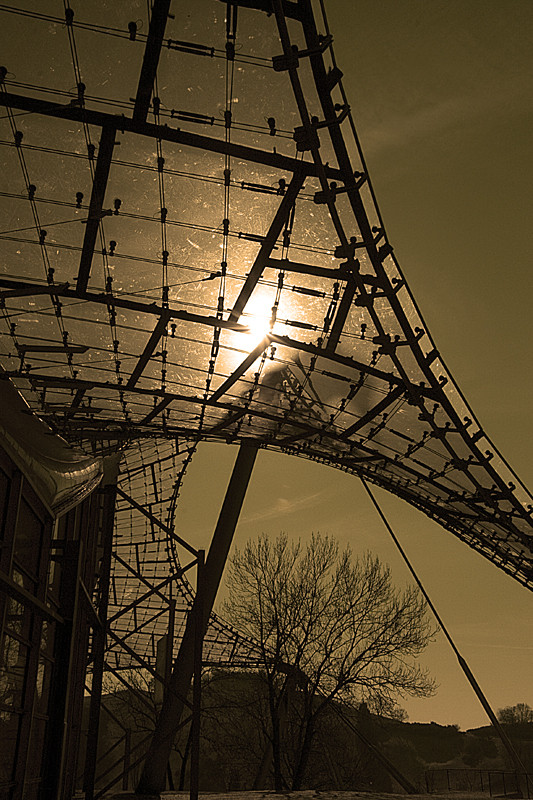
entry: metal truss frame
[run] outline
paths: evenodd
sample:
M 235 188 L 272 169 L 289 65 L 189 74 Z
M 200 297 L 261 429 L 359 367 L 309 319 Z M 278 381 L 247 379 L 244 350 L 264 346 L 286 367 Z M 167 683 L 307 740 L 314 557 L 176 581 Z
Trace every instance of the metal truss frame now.
M 31 344 L 17 345 L 22 365 L 3 374 L 42 397 L 39 414 L 69 437 L 94 441 L 123 440 L 157 435 L 189 437 L 198 433 L 187 419 L 189 412 L 200 417 L 201 437 L 239 441 L 246 416 L 258 424 L 252 436 L 265 446 L 316 460 L 359 475 L 407 500 L 531 589 L 531 499 L 496 452 L 452 383 L 423 325 L 414 325 L 405 308 L 405 285 L 377 211 L 378 225 L 371 223 L 375 212 L 364 193 L 370 186 L 366 169 L 354 170 L 344 131 L 351 120 L 348 105 L 334 102 L 334 94 L 343 89 L 339 69 L 325 66 L 332 38 L 319 34 L 309 0 L 288 3 L 277 0 L 272 7 L 283 54 L 272 58 L 273 71 L 287 74 L 300 119 L 293 136 L 302 158 L 291 158 L 281 153 L 202 135 L 161 123 L 157 97 L 153 103 L 155 122 L 146 122 L 169 12 L 167 1 L 154 3 L 132 115 L 118 115 L 88 108 L 86 102 L 61 104 L 11 92 L 3 81 L 0 104 L 9 109 L 100 128 L 101 133 L 76 284 L 1 279 L 0 301 L 5 307 L 31 297 L 48 296 L 57 310 L 67 298 L 107 308 L 111 319 L 127 311 L 155 318 L 155 326 L 124 380 L 87 380 L 80 369 L 68 376 L 26 368 Z M 92 262 L 104 218 L 111 213 L 105 201 L 118 132 L 186 147 L 289 172 L 293 177 L 280 191 L 282 197 L 265 235 L 255 237 L 261 245 L 229 312 L 203 315 L 167 303 L 145 303 L 115 293 L 110 282 L 103 293 L 88 290 Z M 213 338 L 214 365 L 221 331 L 246 331 L 242 316 L 265 271 L 274 268 L 288 274 L 331 280 L 335 287 L 322 332 L 315 343 L 272 332 L 211 390 L 180 392 L 146 385 L 145 374 L 159 347 L 165 350 L 169 327 L 177 323 L 204 326 Z M 293 358 L 308 358 L 307 379 L 313 374 L 324 376 L 335 385 L 351 384 L 336 406 L 325 407 L 330 419 L 286 412 L 282 397 L 269 405 L 255 401 L 262 379 L 250 381 L 249 374 L 259 360 L 259 373 L 273 347 Z M 319 182 L 312 201 L 326 208 L 339 242 L 334 256 L 344 260 L 338 269 L 271 257 L 280 235 L 288 242 L 296 202 L 301 202 L 304 180 Z M 363 309 L 374 329 L 372 360 L 346 355 L 344 335 L 354 308 Z M 389 420 L 411 407 L 422 422 L 420 434 L 410 437 L 391 427 Z M 323 119 L 312 114 L 301 75 L 304 65 L 311 71 Z M 362 412 L 334 423 L 364 391 L 372 391 L 376 400 Z M 398 333 L 391 337 L 376 308 L 384 300 L 396 319 Z M 337 207 L 343 197 L 346 201 L 359 235 L 353 238 Z M 337 167 L 321 157 L 321 134 L 328 134 Z M 127 411 L 128 402 L 144 404 L 143 397 L 154 401 L 135 421 Z M 69 407 L 46 403 L 49 392 L 72 395 Z M 387 450 L 373 444 L 388 432 L 398 442 Z M 230 8 L 266 10 L 264 3 L 234 2 Z M 117 410 L 99 420 L 97 408 L 103 392 L 106 406 Z M 429 447 L 439 451 L 440 467 L 430 466 Z M 295 44 L 294 23 L 300 26 L 306 47 Z M 64 343 L 58 357 L 74 355 L 73 345 Z M 403 350 L 410 352 L 413 378 L 405 365 Z M 59 345 L 38 345 L 51 354 Z M 304 395 L 288 400 L 293 408 Z M 363 273 L 360 255 L 370 269 Z M 391 366 L 381 370 L 380 360 Z M 88 405 L 94 394 L 93 412 Z
M 234 64 L 237 12 L 273 15 L 279 53 L 272 53 L 268 69 L 284 76 L 295 110 L 293 130 L 275 149 L 233 141 L 231 108 L 226 104 L 223 138 L 191 132 L 201 114 L 162 111 L 156 80 L 169 17 L 170 0 L 154 0 L 134 100 L 119 113 L 92 107 L 78 81 L 76 102 L 57 102 L 11 90 L 5 69 L 0 74 L 0 105 L 6 109 L 12 128 L 10 147 L 22 162 L 26 147 L 50 151 L 45 145 L 27 145 L 16 121 L 18 111 L 34 119 L 76 124 L 99 131 L 99 145 L 88 147 L 91 189 L 82 243 L 67 244 L 79 267 L 75 281 L 55 281 L 46 247 L 46 231 L 37 223 L 35 186 L 24 171 L 26 197 L 36 222 L 36 242 L 48 271 L 45 281 L 24 275 L 0 278 L 0 306 L 8 324 L 10 346 L 1 378 L 15 382 L 37 413 L 62 435 L 100 451 L 157 446 L 164 440 L 184 452 L 200 441 L 222 441 L 241 445 L 234 476 L 203 572 L 202 553 L 175 532 L 171 512 L 173 497 L 159 488 L 153 466 L 142 463 L 136 475 L 151 475 L 154 485 L 136 497 L 121 482 L 110 497 L 117 514 L 128 516 L 130 540 L 116 522 L 114 542 L 108 506 L 102 576 L 95 599 L 83 594 L 92 626 L 90 726 L 84 780 L 87 800 L 94 800 L 129 774 L 142 757 L 133 762 L 125 729 L 122 775 L 103 789 L 95 787 L 99 706 L 114 714 L 101 700 L 104 670 L 120 677 L 120 651 L 165 686 L 165 702 L 140 786 L 146 791 L 160 791 L 164 782 L 169 744 L 184 705 L 191 706 L 195 742 L 192 758 L 197 771 L 202 635 L 210 624 L 232 644 L 230 660 L 240 656 L 236 634 L 210 613 L 257 449 L 269 448 L 321 462 L 357 475 L 403 498 L 527 587 L 533 590 L 533 500 L 486 436 L 448 372 L 416 308 L 387 237 L 364 162 L 328 34 L 320 34 L 310 0 L 231 0 L 227 2 L 226 63 Z M 226 214 L 221 222 L 222 258 L 214 273 L 212 258 L 197 268 L 203 282 L 220 279 L 219 296 L 201 305 L 169 297 L 169 281 L 163 277 L 158 300 L 115 289 L 109 273 L 102 288 L 95 284 L 93 266 L 100 247 L 104 263 L 115 250 L 104 238 L 104 220 L 150 219 L 109 207 L 109 186 L 117 162 L 117 135 L 130 135 L 142 146 L 151 145 L 157 154 L 162 246 L 161 256 L 120 252 L 117 258 L 160 266 L 165 277 L 170 260 L 165 244 L 168 210 L 162 201 L 167 173 L 162 147 L 224 158 L 223 185 L 226 211 L 230 191 L 251 191 L 255 197 L 280 197 L 269 208 L 267 229 L 239 232 Z M 91 342 L 72 343 L 64 328 L 64 304 L 78 302 L 98 322 L 106 312 L 113 339 L 114 372 L 97 379 L 97 371 L 73 358 L 92 353 Z M 247 333 L 251 301 L 262 286 L 278 283 L 269 332 L 253 348 L 238 348 L 237 364 L 221 367 L 221 337 Z M 336 245 L 320 252 L 291 245 L 296 210 L 305 206 L 325 214 Z M 167 363 L 167 343 L 175 338 L 209 349 L 209 357 L 198 362 L 195 386 L 167 375 L 191 364 Z M 275 329 L 275 317 L 288 279 L 296 281 L 289 292 L 324 302 L 316 319 L 285 318 L 283 334 Z M 27 303 L 38 303 L 43 320 L 52 308 L 60 333 L 34 341 L 12 319 Z M 173 673 L 167 657 L 163 671 L 157 668 L 156 635 L 167 635 L 167 656 L 176 653 L 172 585 L 181 591 L 184 638 Z M 143 319 L 146 338 L 136 340 L 135 353 L 120 358 L 117 320 Z M 231 164 L 239 161 L 278 179 L 278 188 L 250 181 L 232 184 Z M 246 272 L 232 274 L 227 256 L 229 241 L 256 247 Z M 165 45 L 197 57 L 204 46 L 168 38 Z M 204 591 L 194 595 L 184 575 L 196 565 Z M 53 359 L 39 368 L 27 362 L 33 353 Z M 184 548 L 194 559 L 182 567 L 177 548 Z M 245 643 L 242 659 L 253 662 L 253 643 Z M 165 576 L 153 569 L 165 548 Z M 194 673 L 195 689 L 192 705 L 185 696 Z M 239 290 L 224 296 L 224 286 L 231 278 Z M 73 16 L 66 15 L 69 36 L 74 34 Z M 269 362 L 279 378 L 268 384 Z M 161 380 L 154 378 L 153 365 L 161 365 Z M 297 155 L 282 152 L 287 140 Z M 178 492 L 187 457 L 177 475 Z M 13 191 L 1 196 L 21 200 Z

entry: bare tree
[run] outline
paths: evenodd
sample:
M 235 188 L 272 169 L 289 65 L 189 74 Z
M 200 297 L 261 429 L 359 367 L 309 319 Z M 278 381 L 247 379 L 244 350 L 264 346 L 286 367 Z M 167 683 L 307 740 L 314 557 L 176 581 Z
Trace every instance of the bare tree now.
M 414 588 L 397 589 L 393 586 L 389 569 L 370 553 L 354 560 L 349 548 L 340 553 L 336 540 L 315 533 L 306 546 L 289 542 L 285 533 L 272 540 L 263 534 L 255 541 L 249 541 L 243 551 L 236 550 L 229 567 L 227 580 L 228 594 L 223 613 L 243 632 L 261 643 L 264 675 L 268 686 L 270 722 L 275 789 L 280 791 L 285 783 L 295 789 L 301 789 L 319 716 L 337 701 L 366 702 L 373 710 L 385 713 L 394 711 L 397 696 L 428 696 L 434 692 L 434 683 L 415 661 L 434 633 L 426 616 L 425 602 Z
M 508 706 L 498 710 L 497 715 L 500 722 L 508 724 L 516 724 L 533 723 L 533 710 L 527 703 L 519 703 L 513 706 Z

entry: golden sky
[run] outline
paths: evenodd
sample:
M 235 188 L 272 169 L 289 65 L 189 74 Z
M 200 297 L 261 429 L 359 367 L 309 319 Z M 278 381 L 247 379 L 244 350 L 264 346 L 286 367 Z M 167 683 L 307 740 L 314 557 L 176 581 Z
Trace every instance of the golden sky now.
M 531 257 L 528 232 L 531 211 L 532 5 L 527 0 L 356 0 L 328 0 L 327 7 L 337 60 L 345 75 L 345 86 L 391 243 L 439 350 L 486 432 L 527 485 L 533 487 L 531 451 Z M 532 599 L 530 592 L 405 503 L 376 489 L 380 502 L 440 613 L 495 709 L 522 701 L 533 705 L 531 678 L 533 660 Z M 316 529 L 350 543 L 355 553 L 371 549 L 391 565 L 397 583 L 408 580 L 407 572 L 356 478 L 330 468 L 272 453 L 260 452 L 236 537 L 237 545 L 265 530 L 275 536 L 281 529 L 303 538 Z M 208 546 L 236 450 L 222 445 L 203 445 L 187 475 L 177 526 L 194 544 Z M 441 635 L 423 659 L 440 685 L 436 698 L 403 702 L 411 721 L 431 721 L 468 728 L 487 724 L 486 718 Z
M 346 89 L 387 231 L 410 287 L 441 354 L 486 432 L 528 486 L 533 487 L 531 448 L 531 259 L 529 231 L 531 211 L 532 7 L 531 0 L 324 0 Z M 439 611 L 495 709 L 522 701 L 533 705 L 531 673 L 533 651 L 530 592 L 418 512 L 396 498 L 379 491 L 378 498 Z M 258 458 L 236 537 L 237 545 L 265 530 L 274 536 L 282 530 L 302 539 L 316 529 L 351 545 L 355 554 L 370 549 L 391 565 L 397 584 L 408 580 L 407 572 L 357 479 L 338 470 L 262 450 Z M 177 521 L 179 532 L 197 546 L 208 546 L 237 449 L 215 444 L 202 446 L 187 474 Z M 428 649 L 424 660 L 441 686 L 435 699 L 404 702 L 411 720 L 457 723 L 463 728 L 485 724 L 485 717 L 442 637 Z M 17 65 L 9 79 L 62 82 L 64 73 L 52 64 L 71 65 L 64 29 L 52 24 L 41 42 L 39 25 L 20 17 L 14 24 L 47 47 L 34 59 L 5 51 Z M 109 95 L 128 93 L 133 65 L 127 40 L 118 40 L 102 68 L 102 54 L 80 48 L 81 57 L 98 58 L 98 71 L 109 72 Z M 200 204 L 218 216 L 218 206 L 199 192 L 186 200 L 177 191 L 176 209 L 196 216 Z M 130 194 L 130 202 L 156 203 L 156 183 L 146 178 L 146 197 L 132 184 L 113 184 Z M 271 40 L 258 28 L 253 46 L 266 48 Z M 211 98 L 202 86 L 195 87 L 210 113 Z M 174 72 L 168 91 L 161 68 L 161 89 L 172 99 Z M 202 23 L 182 10 L 184 26 Z M 143 0 L 130 0 L 131 11 L 147 7 Z M 129 248 L 138 232 L 124 227 Z M 99 4 L 88 4 L 86 13 L 98 17 Z M 128 136 L 121 143 L 121 158 L 127 158 Z M 55 170 L 58 187 L 69 179 Z M 146 267 L 133 277 L 147 282 Z M 188 245 L 201 251 L 198 245 L 192 232 Z M 221 16 L 224 4 L 212 2 Z M 139 232 L 137 247 L 147 244 Z M 116 288 L 121 288 L 117 261 Z M 69 258 L 59 262 L 70 269 Z

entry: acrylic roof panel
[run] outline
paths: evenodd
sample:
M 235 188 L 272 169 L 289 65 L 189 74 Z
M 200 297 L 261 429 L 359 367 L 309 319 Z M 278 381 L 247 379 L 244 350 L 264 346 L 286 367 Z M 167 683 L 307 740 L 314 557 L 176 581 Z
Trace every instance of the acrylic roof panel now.
M 99 442 L 148 438 L 246 440 L 327 463 L 364 477 L 406 499 L 525 584 L 533 582 L 531 497 L 485 436 L 446 369 L 409 292 L 380 219 L 324 21 L 315 22 L 309 2 L 290 3 L 253 1 L 228 5 L 215 0 L 180 3 L 167 20 L 164 0 L 154 3 L 150 25 L 145 4 L 102 2 L 88 4 L 53 2 L 19 2 L 20 12 L 2 10 L 6 38 L 0 133 L 2 234 L 2 365 L 37 413 L 69 439 Z

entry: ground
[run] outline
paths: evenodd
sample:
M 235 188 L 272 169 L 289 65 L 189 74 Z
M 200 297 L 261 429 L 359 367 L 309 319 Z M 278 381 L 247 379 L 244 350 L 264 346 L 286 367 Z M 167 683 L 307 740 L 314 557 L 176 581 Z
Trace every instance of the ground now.
M 448 794 L 437 793 L 411 795 L 401 794 L 340 791 L 325 791 L 321 792 L 312 790 L 277 793 L 271 791 L 250 791 L 200 794 L 200 798 L 208 800 L 407 800 L 407 798 L 415 798 L 419 800 L 487 800 L 489 794 L 455 792 Z M 188 800 L 189 792 L 163 792 L 160 800 Z M 141 800 L 138 796 L 130 792 L 121 792 L 106 796 L 112 800 Z

